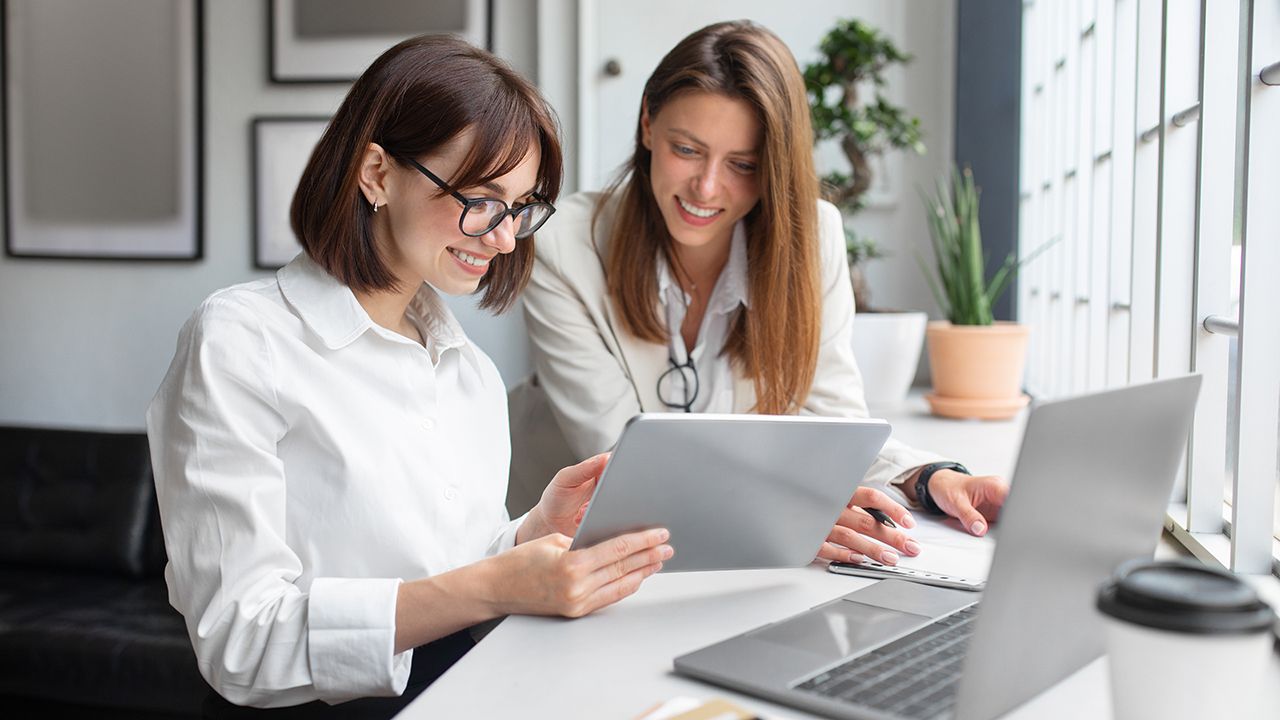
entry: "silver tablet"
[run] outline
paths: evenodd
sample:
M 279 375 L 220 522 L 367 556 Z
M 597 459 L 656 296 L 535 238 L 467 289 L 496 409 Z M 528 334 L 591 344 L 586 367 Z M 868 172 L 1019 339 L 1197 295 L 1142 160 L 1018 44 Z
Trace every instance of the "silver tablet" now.
M 796 567 L 810 563 L 889 435 L 891 426 L 882 420 L 794 416 L 645 413 L 630 419 L 600 480 L 571 547 L 584 548 L 620 534 L 655 527 L 668 527 L 675 556 L 664 564 L 663 572 L 677 571 Z

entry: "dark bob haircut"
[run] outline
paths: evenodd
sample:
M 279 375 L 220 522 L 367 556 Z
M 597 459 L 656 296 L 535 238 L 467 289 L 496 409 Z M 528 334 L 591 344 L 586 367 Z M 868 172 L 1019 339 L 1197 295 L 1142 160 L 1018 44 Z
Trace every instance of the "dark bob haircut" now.
M 394 289 L 397 282 L 380 255 L 373 237 L 372 208 L 360 192 L 358 176 L 363 154 L 370 143 L 379 143 L 397 162 L 431 153 L 469 128 L 475 132 L 471 149 L 450 181 L 450 190 L 477 187 L 507 174 L 521 162 L 532 145 L 541 149 L 536 191 L 552 203 L 559 194 L 562 178 L 562 152 L 553 110 L 530 83 L 497 57 L 448 35 L 425 35 L 403 41 L 382 54 L 357 80 L 325 130 L 302 173 L 290 210 L 291 227 L 308 256 L 353 290 L 365 292 Z M 478 286 L 485 291 L 480 306 L 499 313 L 508 308 L 528 281 L 533 266 L 533 238 L 517 242 L 514 252 L 496 257 Z

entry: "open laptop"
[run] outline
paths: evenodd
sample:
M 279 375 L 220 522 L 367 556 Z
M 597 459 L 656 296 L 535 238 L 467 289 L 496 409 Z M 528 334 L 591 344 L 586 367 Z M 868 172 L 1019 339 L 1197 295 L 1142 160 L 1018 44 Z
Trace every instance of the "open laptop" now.
M 887 579 L 800 614 L 676 658 L 675 672 L 833 717 L 874 719 L 955 717 L 964 720 L 997 718 L 1103 654 L 1103 629 L 1093 607 L 1095 588 L 1124 560 L 1153 554 L 1175 478 L 1183 459 L 1201 377 L 1193 374 L 1035 406 L 1028 418 L 1010 493 L 1001 515 L 991 573 L 979 603 L 975 593 Z
M 802 567 L 810 563 L 891 432 L 884 420 L 771 415 L 654 413 L 637 415 L 628 422 L 597 486 L 571 547 L 582 549 L 620 534 L 655 527 L 666 527 L 678 552 L 663 566 L 663 572 L 760 568 Z

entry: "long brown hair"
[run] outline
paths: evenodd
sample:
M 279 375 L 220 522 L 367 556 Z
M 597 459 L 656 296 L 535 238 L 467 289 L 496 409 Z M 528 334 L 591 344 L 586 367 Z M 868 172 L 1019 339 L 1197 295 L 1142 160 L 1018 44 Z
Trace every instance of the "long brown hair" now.
M 372 208 L 364 199 L 357 184 L 363 151 L 374 141 L 399 162 L 432 152 L 468 128 L 476 130 L 470 151 L 451 180 L 451 189 L 474 187 L 505 175 L 519 164 L 532 144 L 541 149 L 536 191 L 550 203 L 558 196 L 562 178 L 562 155 L 554 113 L 535 88 L 499 58 L 448 35 L 426 35 L 405 40 L 383 53 L 357 80 L 322 135 L 303 172 L 291 206 L 291 222 L 294 233 L 309 256 L 340 281 L 357 291 L 394 289 L 396 281 L 377 250 L 372 227 Z M 500 313 L 512 304 L 532 273 L 534 246 L 532 238 L 518 241 L 513 252 L 496 256 L 478 288 L 485 290 L 480 306 Z
M 710 92 L 745 101 L 754 109 L 764 132 L 759 165 L 761 201 L 745 216 L 749 291 L 755 312 L 739 311 L 722 351 L 754 381 L 758 412 L 776 414 L 794 412 L 804 403 L 813 381 L 819 351 L 821 307 L 817 205 L 819 189 L 813 162 L 812 129 L 803 78 L 791 52 L 774 33 L 747 20 L 712 24 L 686 37 L 664 57 L 645 85 L 643 104 L 652 119 L 677 94 L 690 91 Z M 659 251 L 671 262 L 675 248 L 652 191 L 650 172 L 651 152 L 643 146 L 643 131 L 638 122 L 634 154 L 597 206 L 597 212 L 614 197 L 618 199 L 618 210 L 609 234 L 606 267 L 609 296 L 620 311 L 624 329 L 645 341 L 666 343 L 669 331 L 658 315 L 657 260 Z

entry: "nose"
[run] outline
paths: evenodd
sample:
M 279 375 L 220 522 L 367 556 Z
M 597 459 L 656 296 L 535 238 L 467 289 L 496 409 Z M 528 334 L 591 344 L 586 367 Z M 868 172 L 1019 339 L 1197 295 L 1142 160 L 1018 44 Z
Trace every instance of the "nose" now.
M 709 162 L 704 164 L 700 172 L 694 179 L 694 188 L 699 199 L 710 199 L 715 197 L 718 184 L 718 178 L 719 172 L 717 163 Z
M 515 219 L 510 215 L 506 215 L 490 232 L 485 234 L 481 239 L 484 244 L 495 249 L 500 255 L 514 251 L 516 240 L 514 236 L 515 228 Z

